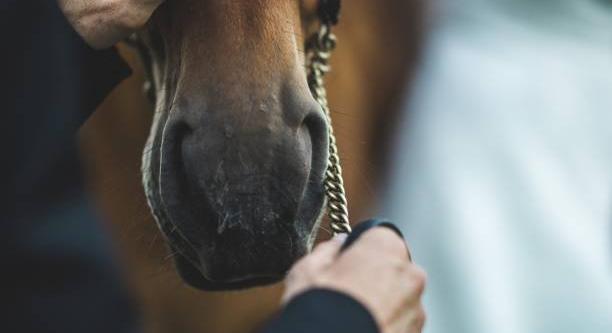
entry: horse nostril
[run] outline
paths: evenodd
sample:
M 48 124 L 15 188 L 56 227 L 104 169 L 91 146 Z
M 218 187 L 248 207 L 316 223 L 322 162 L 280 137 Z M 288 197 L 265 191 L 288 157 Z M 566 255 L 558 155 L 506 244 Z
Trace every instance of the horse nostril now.
M 174 174 L 180 176 L 181 180 L 185 181 L 186 173 L 182 147 L 184 142 L 191 134 L 193 130 L 190 125 L 180 119 L 170 117 L 164 127 L 161 147 L 160 166 L 162 171 L 167 174 Z
M 311 177 L 310 181 L 321 181 L 324 177 L 328 159 L 329 149 L 329 143 L 328 124 L 324 116 L 320 110 L 318 110 L 310 113 L 306 116 L 303 122 L 303 126 L 305 126 L 310 136 L 312 146 L 311 169 Z

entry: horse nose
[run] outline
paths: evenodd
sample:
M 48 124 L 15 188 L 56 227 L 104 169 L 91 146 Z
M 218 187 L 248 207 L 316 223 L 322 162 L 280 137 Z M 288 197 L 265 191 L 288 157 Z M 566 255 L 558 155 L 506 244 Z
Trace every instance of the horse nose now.
M 211 233 L 219 235 L 232 230 L 241 230 L 250 234 L 282 232 L 281 225 L 295 222 L 302 201 L 322 201 L 322 191 L 307 189 L 312 186 L 321 187 L 327 163 L 328 149 L 327 122 L 320 108 L 313 99 L 295 101 L 290 105 L 277 105 L 263 109 L 260 103 L 244 107 L 239 110 L 226 108 L 209 102 L 207 108 L 193 106 L 188 103 L 179 103 L 171 110 L 164 130 L 161 150 L 160 189 L 165 206 L 175 224 L 198 246 L 202 239 L 207 239 Z

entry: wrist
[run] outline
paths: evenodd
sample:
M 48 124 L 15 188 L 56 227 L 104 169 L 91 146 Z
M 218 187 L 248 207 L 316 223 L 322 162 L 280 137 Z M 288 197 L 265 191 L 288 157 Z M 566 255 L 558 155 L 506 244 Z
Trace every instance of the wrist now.
M 283 309 L 277 319 L 271 323 L 269 330 L 263 332 L 294 332 L 299 333 L 306 332 L 310 333 L 323 331 L 336 332 L 369 333 L 377 333 L 381 332 L 371 312 L 362 304 L 349 295 L 340 291 L 324 288 L 314 288 L 306 291 L 292 298 Z

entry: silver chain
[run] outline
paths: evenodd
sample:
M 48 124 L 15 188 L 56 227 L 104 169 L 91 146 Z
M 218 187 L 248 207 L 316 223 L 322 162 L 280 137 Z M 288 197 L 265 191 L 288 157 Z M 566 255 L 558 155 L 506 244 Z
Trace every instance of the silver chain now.
M 327 99 L 326 90 L 324 84 L 324 75 L 330 71 L 329 59 L 336 45 L 336 37 L 331 31 L 331 26 L 326 24 L 322 24 L 316 36 L 310 42 L 307 46 L 308 81 L 309 87 L 314 98 L 319 103 L 327 118 L 328 123 L 329 145 L 329 156 L 324 185 L 327 198 L 328 214 L 332 231 L 334 234 L 351 232 L 348 213 L 347 202 L 342 174 L 342 170 L 332 123 L 331 115 Z

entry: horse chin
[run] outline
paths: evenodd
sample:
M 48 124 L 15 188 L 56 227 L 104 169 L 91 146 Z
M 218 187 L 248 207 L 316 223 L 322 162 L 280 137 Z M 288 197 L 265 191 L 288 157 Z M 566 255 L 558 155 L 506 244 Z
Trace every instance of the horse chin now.
M 197 289 L 208 291 L 218 291 L 242 289 L 276 283 L 282 280 L 284 276 L 283 274 L 269 275 L 270 276 L 261 275 L 263 276 L 254 275 L 239 277 L 233 279 L 213 281 L 205 277 L 199 268 L 193 265 L 187 258 L 180 254 L 175 257 L 175 262 L 178 273 L 185 283 Z
M 180 242 L 169 241 L 171 250 L 175 253 L 174 260 L 180 276 L 189 285 L 199 289 L 211 291 L 240 289 L 276 283 L 284 278 L 287 272 L 295 262 L 309 251 L 316 236 L 317 224 L 320 219 L 318 213 L 314 221 L 297 221 L 293 222 L 294 227 L 280 226 L 255 230 L 259 237 L 254 236 L 251 229 L 234 228 L 215 235 L 213 239 L 208 239 L 200 250 L 186 251 L 180 249 Z M 306 233 L 301 226 L 306 226 L 310 229 Z M 193 257 L 193 253 L 198 253 L 198 257 Z
M 210 251 L 202 255 L 199 261 L 195 262 L 179 251 L 175 259 L 175 263 L 180 276 L 187 284 L 199 289 L 212 291 L 219 290 L 231 290 L 271 284 L 282 280 L 294 262 L 309 251 L 310 240 L 296 237 L 278 239 L 259 239 L 260 246 L 245 246 L 244 238 L 239 235 L 227 237 L 222 237 L 211 242 Z

